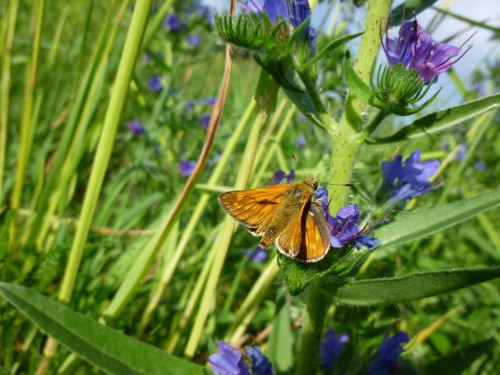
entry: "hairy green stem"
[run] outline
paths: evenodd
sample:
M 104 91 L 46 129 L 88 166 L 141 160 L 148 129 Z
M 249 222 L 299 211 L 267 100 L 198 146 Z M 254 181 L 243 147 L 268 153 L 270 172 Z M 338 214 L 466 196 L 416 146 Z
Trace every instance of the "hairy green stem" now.
M 339 208 L 346 204 L 349 191 L 346 187 L 337 185 L 350 182 L 357 151 L 360 143 L 357 139 L 357 132 L 349 123 L 346 111 L 345 110 L 338 125 L 329 133 L 332 137 L 332 155 L 330 165 L 330 183 L 335 184 L 329 189 L 331 198 L 330 211 L 335 215 Z M 301 338 L 297 361 L 296 374 L 301 375 L 308 375 L 317 373 L 319 365 L 319 354 L 320 344 L 323 333 L 325 316 L 331 301 L 323 294 L 320 285 L 310 285 L 306 301 L 305 323 Z M 354 67 L 358 75 L 365 83 L 369 84 L 372 63 L 376 59 L 380 42 L 379 32 L 380 28 L 386 21 L 390 10 L 391 0 L 371 0 L 368 4 L 367 15 L 365 23 L 365 32 L 362 37 L 357 59 Z M 353 98 L 350 93 L 346 101 L 352 101 L 351 110 L 355 111 L 360 118 L 365 106 L 362 102 Z
M 370 121 L 368 125 L 365 128 L 359 135 L 360 141 L 363 141 L 371 135 L 377 128 L 383 120 L 388 114 L 388 112 L 384 110 L 379 110 L 375 115 Z

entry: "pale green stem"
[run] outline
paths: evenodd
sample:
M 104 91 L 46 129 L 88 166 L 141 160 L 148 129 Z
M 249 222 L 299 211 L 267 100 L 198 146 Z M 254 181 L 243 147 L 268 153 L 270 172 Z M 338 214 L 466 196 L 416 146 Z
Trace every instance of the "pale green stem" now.
M 108 64 L 109 55 L 114 42 L 119 23 L 112 20 L 120 20 L 126 8 L 127 2 L 124 2 L 117 16 L 107 18 L 98 42 L 87 71 L 84 76 L 76 104 L 72 111 L 72 115 L 61 141 L 58 146 L 56 159 L 46 183 L 38 209 L 38 213 L 28 242 L 33 241 L 36 235 L 36 244 L 38 249 L 42 249 L 50 226 L 50 217 L 54 215 L 57 207 L 65 207 L 67 203 L 67 191 L 70 185 L 70 181 L 74 174 L 74 170 L 81 159 L 86 131 L 91 120 L 97 109 L 97 102 L 101 96 L 101 92 Z M 79 113 L 79 119 L 73 114 Z M 99 61 L 96 59 L 101 53 Z M 62 209 L 58 211 L 62 213 Z
M 189 321 L 198 302 L 204 287 L 214 259 L 217 255 L 218 250 L 216 247 L 212 247 L 202 270 L 199 275 L 197 282 L 191 294 L 187 305 L 183 313 L 181 320 L 177 329 L 173 330 L 167 341 L 166 347 L 166 351 L 171 353 L 175 348 Z
M 66 303 L 70 300 L 88 233 L 96 206 L 113 146 L 116 132 L 136 60 L 139 53 L 143 35 L 151 9 L 152 0 L 145 0 L 136 3 L 131 23 L 118 69 L 103 128 L 96 154 L 85 197 L 79 224 L 73 243 L 59 296 L 59 300 Z
M 191 240 L 191 236 L 199 221 L 209 201 L 213 194 L 204 193 L 199 199 L 195 209 L 191 216 L 187 226 L 183 229 L 182 236 L 172 257 L 167 263 L 160 282 L 142 317 L 140 326 L 143 330 L 149 321 L 151 313 L 156 307 L 159 299 L 170 282 L 186 248 Z M 233 154 L 240 138 L 248 123 L 249 119 L 255 108 L 255 102 L 251 101 L 231 137 L 227 145 L 208 182 L 208 185 L 213 185 L 217 183 L 226 169 L 229 159 Z
M 38 70 L 38 66 L 43 20 L 43 13 L 45 1 L 42 0 L 36 3 L 37 6 L 33 7 L 33 23 L 35 28 L 33 46 L 31 58 L 26 67 L 26 72 L 23 99 L 23 107 L 21 119 L 19 152 L 16 167 L 16 171 L 12 195 L 11 205 L 14 210 L 20 209 L 26 169 L 30 153 L 30 140 L 33 138 L 31 132 L 34 130 L 32 126 L 33 104 Z M 18 221 L 15 218 L 12 228 L 12 242 L 16 237 L 15 230 L 16 226 L 14 222 Z
M 445 203 L 448 197 L 449 193 L 459 185 L 459 180 L 463 175 L 465 169 L 469 166 L 475 151 L 478 146 L 480 141 L 489 127 L 493 125 L 494 123 L 493 119 L 496 113 L 494 112 L 486 113 L 475 119 L 475 120 L 467 136 L 469 142 L 464 160 L 460 163 L 458 165 L 453 174 L 448 178 L 444 187 L 436 203 L 437 206 Z
M 251 307 L 258 306 L 267 294 L 268 290 L 273 284 L 273 282 L 279 272 L 279 268 L 276 261 L 277 257 L 276 252 L 270 259 L 266 267 L 257 280 L 238 310 L 231 326 L 228 330 L 225 335 L 224 341 L 233 343 L 238 340 L 243 332 L 245 332 L 249 320 L 248 318 Z
M 217 257 L 214 260 L 199 309 L 185 351 L 185 355 L 190 358 L 194 355 L 203 331 L 210 307 L 214 297 L 216 288 L 229 247 L 235 225 L 234 219 L 227 215 L 222 226 L 218 239 L 214 244 L 214 248 L 218 249 Z M 251 172 L 257 149 L 262 128 L 265 122 L 266 115 L 261 112 L 259 121 L 256 121 L 251 131 L 243 157 L 242 163 L 237 178 L 235 186 L 236 189 L 245 189 Z
M 2 54 L 2 69 L 0 83 L 0 205 L 3 201 L 3 184 L 5 168 L 7 141 L 7 136 L 10 92 L 11 72 L 11 63 L 13 43 L 19 0 L 9 2 L 8 18 L 7 18 L 5 42 Z
M 304 326 L 299 347 L 296 371 L 297 375 L 308 375 L 318 373 L 320 343 L 323 335 L 324 321 L 326 313 L 332 301 L 322 293 L 321 286 L 311 285 L 308 290 Z M 362 37 L 355 66 L 355 70 L 359 76 L 365 83 L 369 83 L 371 67 L 377 56 L 380 42 L 379 32 L 380 24 L 385 22 L 389 13 L 391 4 L 391 0 L 371 0 L 368 4 L 367 15 L 365 23 L 365 33 Z M 330 183 L 335 184 L 344 184 L 350 182 L 359 142 L 355 140 L 357 135 L 355 130 L 350 126 L 345 111 L 338 125 L 332 133 L 333 152 L 331 158 Z M 346 204 L 349 191 L 346 187 L 333 185 L 329 190 L 331 199 L 330 210 L 334 216 L 338 209 Z M 360 117 L 364 109 L 364 104 L 354 98 L 352 106 Z M 347 100 L 351 99 L 349 94 Z

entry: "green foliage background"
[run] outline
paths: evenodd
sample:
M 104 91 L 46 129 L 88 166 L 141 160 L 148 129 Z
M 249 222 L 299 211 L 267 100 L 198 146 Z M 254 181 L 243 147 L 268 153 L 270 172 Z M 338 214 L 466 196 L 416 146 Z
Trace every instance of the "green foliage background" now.
M 71 314 L 75 311 L 175 356 L 164 363 L 178 366 L 184 373 L 202 372 L 216 339 L 229 341 L 236 346 L 259 344 L 280 373 L 294 373 L 292 357 L 298 344 L 308 292 L 293 297 L 284 292 L 284 275 L 278 272 L 274 246 L 263 264 L 252 262 L 243 252 L 256 246 L 256 239 L 238 227 L 230 245 L 214 296 L 206 306 L 201 301 L 204 271 L 219 254 L 212 249 L 225 216 L 217 203 L 216 194 L 232 189 L 245 161 L 244 152 L 256 126 L 263 117 L 253 102 L 261 70 L 248 50 L 236 48 L 229 87 L 221 121 L 208 162 L 168 238 L 153 249 L 155 238 L 187 180 L 177 169 L 182 159 L 196 160 L 208 133 L 198 121 L 214 107 L 199 101 L 219 94 L 224 65 L 224 46 L 210 21 L 192 10 L 196 3 L 167 1 L 154 3 L 121 112 L 116 115 L 116 135 L 108 140 L 110 156 L 97 202 L 88 238 L 81 243 L 83 254 L 69 298 L 60 294 L 78 224 L 82 222 L 82 208 L 85 196 L 93 187 L 89 182 L 98 146 L 102 139 L 117 74 L 134 10 L 132 2 L 45 2 L 7 1 L 0 4 L 2 19 L 0 27 L 2 152 L 1 169 L 0 292 L 5 299 L 0 301 L 0 366 L 5 373 L 34 373 L 47 363 L 49 373 L 96 373 L 98 367 L 116 373 L 127 371 L 114 366 L 135 351 L 150 354 L 152 349 L 111 334 L 103 333 L 118 350 L 109 355 L 103 341 L 87 342 L 76 333 L 82 318 Z M 472 104 L 456 122 L 420 138 L 389 143 L 385 138 L 400 129 L 391 116 L 378 127 L 374 144 L 362 147 L 356 157 L 352 181 L 335 181 L 340 184 L 352 183 L 348 202 L 360 204 L 362 213 L 375 211 L 374 195 L 381 182 L 380 164 L 398 151 L 406 156 L 419 147 L 424 160 L 440 159 L 442 187 L 410 203 L 391 225 L 428 222 L 421 235 L 410 233 L 409 241 L 395 241 L 365 256 L 355 281 L 389 279 L 457 268 L 467 273 L 466 286 L 498 277 L 500 239 L 498 221 L 498 187 L 500 144 L 497 139 L 498 107 L 499 66 L 479 63 L 474 80 L 486 86 L 486 93 L 479 93 L 454 74 L 454 84 L 467 103 L 488 95 L 490 100 Z M 403 356 L 423 369 L 438 369 L 442 360 L 460 348 L 478 343 L 469 353 L 466 373 L 494 373 L 500 366 L 498 312 L 500 308 L 497 279 L 464 289 L 419 300 L 386 303 L 376 298 L 366 307 L 357 298 L 346 298 L 354 283 L 341 287 L 331 280 L 322 280 L 326 294 L 339 299 L 328 309 L 324 327 L 348 333 L 351 339 L 340 361 L 358 371 L 366 365 L 387 331 L 404 330 L 415 338 Z M 299 180 L 311 173 L 328 182 L 332 146 L 324 131 L 302 116 L 289 98 L 280 91 L 275 111 L 263 122 L 254 164 L 247 187 L 265 186 L 272 181 L 274 171 L 295 169 Z M 345 47 L 332 49 L 317 66 L 317 85 L 333 119 L 343 112 L 346 87 L 342 77 Z M 326 27 L 332 34 L 318 36 L 318 51 L 345 34 L 345 20 L 353 4 L 342 4 L 340 16 Z M 178 34 L 161 25 L 165 14 L 175 11 L 188 26 Z M 456 215 L 432 231 L 433 208 L 448 204 L 443 211 Z M 192 352 L 186 349 L 203 309 L 209 313 Z M 74 358 L 73 351 L 90 361 L 98 355 L 80 352 L 88 346 L 103 353 L 104 362 L 89 363 Z M 370 234 L 387 238 L 404 230 L 388 224 Z M 43 331 L 49 333 L 64 344 L 50 356 Z M 136 118 L 144 125 L 145 135 L 133 135 L 126 124 Z M 491 199 L 465 213 L 466 200 L 479 197 Z M 148 82 L 153 75 L 160 77 L 163 87 L 160 92 L 149 91 Z M 200 33 L 201 43 L 194 47 L 185 40 L 188 34 Z M 455 160 L 460 143 L 468 145 L 464 160 Z M 446 98 L 438 97 L 433 108 L 447 109 Z M 139 364 L 136 373 L 161 372 L 162 366 L 149 370 Z M 80 338 L 70 352 L 64 337 Z M 234 150 L 221 162 L 220 156 L 233 141 Z M 333 250 L 330 260 L 344 257 L 344 250 Z M 56 300 L 66 302 L 72 311 L 59 310 Z M 486 268 L 490 269 L 470 282 L 473 272 Z M 15 193 L 20 174 L 24 179 L 18 197 Z M 69 320 L 56 326 L 58 313 Z M 473 167 L 476 161 L 485 163 L 483 171 Z M 378 224 L 386 224 L 393 216 L 391 212 Z M 381 285 L 373 283 L 372 289 L 375 296 Z M 434 112 L 426 108 L 418 117 Z M 305 145 L 299 144 L 297 137 L 305 137 Z M 291 156 L 297 155 L 299 169 Z M 219 173 L 216 165 L 226 163 Z M 53 173 L 59 160 L 60 172 Z M 8 301 L 28 316 L 21 315 Z

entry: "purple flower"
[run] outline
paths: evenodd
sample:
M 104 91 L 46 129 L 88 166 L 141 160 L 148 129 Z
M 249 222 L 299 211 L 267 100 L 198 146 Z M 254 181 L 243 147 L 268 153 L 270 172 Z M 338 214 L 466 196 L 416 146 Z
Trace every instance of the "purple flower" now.
M 272 365 L 268 359 L 268 358 L 264 356 L 261 352 L 259 347 L 253 347 L 249 346 L 245 348 L 246 355 L 251 359 L 251 373 L 254 375 L 273 375 Z
M 365 229 L 361 229 L 356 223 L 359 219 L 359 209 L 356 203 L 355 205 L 346 206 L 342 208 L 337 212 L 337 216 L 331 217 L 328 213 L 327 217 L 327 221 L 331 228 L 330 238 L 332 247 L 340 248 L 350 244 L 359 249 L 363 246 L 370 248 L 375 246 L 380 243 L 378 239 L 363 234 Z
M 150 90 L 154 92 L 157 92 L 162 90 L 162 85 L 161 81 L 159 77 L 155 75 L 153 75 L 149 81 L 148 84 Z
M 163 22 L 164 26 L 170 29 L 170 31 L 178 33 L 186 29 L 187 25 L 185 22 L 180 22 L 178 17 L 177 15 L 173 13 L 169 13 L 165 18 Z
M 144 135 L 145 133 L 145 129 L 141 122 L 139 120 L 135 119 L 127 123 L 127 126 L 130 131 L 135 135 Z
M 213 13 L 211 9 L 205 6 L 200 6 L 197 11 L 197 15 L 202 18 L 205 18 L 208 22 L 213 23 Z
M 402 24 L 399 31 L 399 36 L 395 38 L 389 38 L 386 31 L 385 41 L 382 45 L 390 65 L 394 66 L 400 62 L 408 69 L 416 69 L 425 83 L 429 83 L 440 74 L 446 71 L 464 55 L 458 56 L 462 47 L 458 47 L 435 41 L 431 37 L 418 23 L 415 19 L 414 21 L 407 21 Z
M 217 96 L 213 96 L 211 97 L 203 98 L 198 101 L 199 104 L 203 105 L 207 105 L 211 106 L 215 105 L 215 104 L 217 100 Z
M 302 136 L 298 136 L 296 139 L 297 145 L 300 146 L 305 146 L 306 144 L 306 138 Z
M 200 35 L 197 33 L 193 34 L 189 34 L 186 39 L 187 39 L 187 41 L 190 45 L 195 47 L 199 45 L 200 41 Z
M 268 359 L 263 355 L 258 347 L 246 347 L 244 354 L 237 350 L 232 348 L 229 344 L 216 340 L 219 352 L 211 355 L 208 361 L 213 372 L 217 375 L 273 375 L 272 366 Z M 251 371 L 249 371 L 247 364 L 251 365 Z
M 194 169 L 196 165 L 196 162 L 191 160 L 181 160 L 180 164 L 179 162 L 178 170 L 181 175 L 181 176 L 186 177 L 190 176 L 193 172 Z
M 326 333 L 324 339 L 321 344 L 321 349 L 320 356 L 322 364 L 326 374 L 330 374 L 332 371 L 340 355 L 341 351 L 349 340 L 348 334 L 343 333 L 338 337 L 334 329 L 329 329 Z
M 257 13 L 263 12 L 267 15 L 271 22 L 276 23 L 280 17 L 284 18 L 295 29 L 297 28 L 311 16 L 311 10 L 307 0 L 248 0 L 245 7 L 250 11 Z M 316 36 L 315 30 L 308 25 L 303 29 L 303 36 L 310 45 L 314 47 Z
M 481 161 L 476 161 L 474 164 L 474 168 L 481 171 L 484 171 L 486 168 L 485 164 Z
M 276 185 L 280 183 L 285 179 L 286 179 L 286 183 L 292 183 L 290 182 L 294 179 L 295 175 L 294 169 L 291 169 L 289 174 L 287 176 L 284 171 L 280 170 L 277 170 L 274 174 L 273 179 L 273 183 L 272 181 L 271 185 Z
M 190 112 L 194 109 L 195 104 L 194 101 L 189 99 L 186 104 L 186 109 L 189 113 Z
M 456 155 L 456 159 L 457 161 L 461 161 L 465 159 L 467 149 L 467 145 L 464 143 L 463 143 L 459 145 L 459 148 Z
M 428 193 L 433 189 L 433 185 L 429 180 L 438 170 L 440 163 L 437 159 L 424 162 L 420 162 L 420 150 L 416 149 L 403 163 L 402 155 L 395 156 L 391 162 L 382 162 L 382 166 L 383 182 L 377 193 L 377 199 L 380 203 L 389 201 L 388 208 L 396 203 L 403 204 L 407 201 L 415 197 Z
M 378 239 L 364 234 L 365 230 L 360 228 L 356 223 L 359 219 L 359 209 L 357 204 L 346 206 L 340 209 L 334 218 L 329 212 L 328 190 L 321 186 L 316 189 L 315 194 L 316 199 L 320 199 L 326 220 L 330 228 L 330 237 L 331 247 L 340 248 L 348 245 L 352 245 L 359 249 L 363 246 L 370 248 L 377 246 L 380 242 Z
M 449 151 L 450 147 L 448 143 L 448 142 L 445 141 L 441 141 L 440 144 L 440 148 L 445 151 Z
M 391 371 L 397 367 L 397 357 L 404 351 L 401 345 L 409 341 L 409 337 L 407 333 L 403 332 L 397 332 L 394 336 L 389 338 L 387 332 L 378 350 L 372 363 L 367 368 L 369 375 L 389 375 Z
M 253 262 L 258 263 L 262 263 L 267 257 L 267 252 L 259 246 L 252 250 L 248 249 L 244 251 L 244 256 L 249 256 L 252 260 Z
M 203 128 L 208 129 L 210 121 L 210 114 L 205 114 L 199 119 L 199 123 Z
M 228 344 L 222 341 L 217 340 L 216 343 L 218 347 L 219 352 L 211 355 L 210 356 L 208 361 L 213 372 L 217 375 L 250 375 L 247 367 L 243 361 L 242 354 L 241 352 L 233 348 Z

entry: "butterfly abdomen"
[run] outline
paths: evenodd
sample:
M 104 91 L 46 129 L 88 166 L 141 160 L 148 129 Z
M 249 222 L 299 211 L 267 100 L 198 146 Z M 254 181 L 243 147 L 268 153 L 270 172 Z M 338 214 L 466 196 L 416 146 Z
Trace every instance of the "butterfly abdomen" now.
M 268 228 L 264 234 L 264 235 L 258 245 L 264 249 L 266 249 L 273 244 L 279 234 L 276 228 L 275 227 L 271 227 L 269 228 Z

